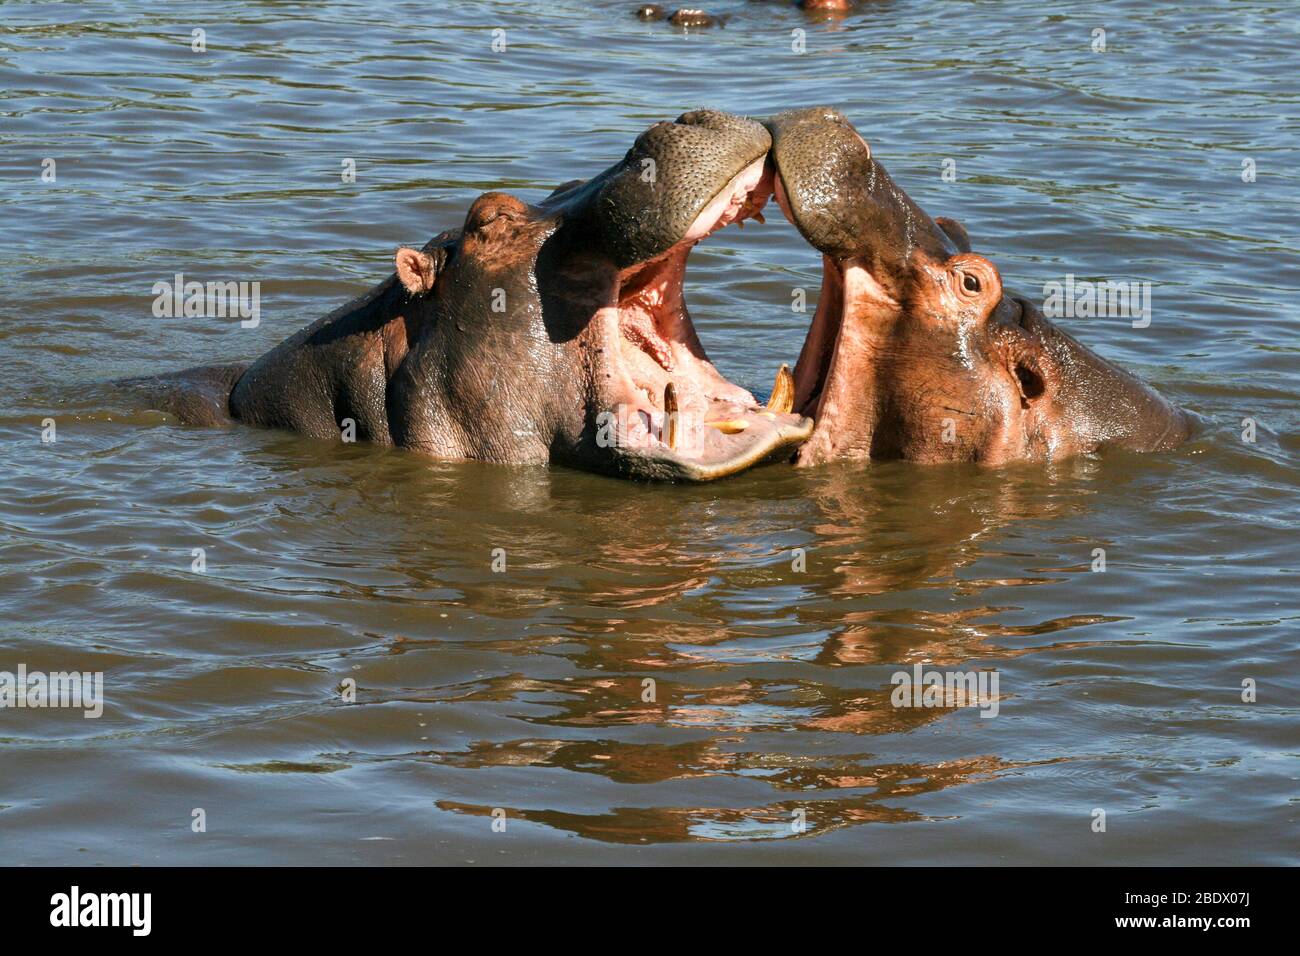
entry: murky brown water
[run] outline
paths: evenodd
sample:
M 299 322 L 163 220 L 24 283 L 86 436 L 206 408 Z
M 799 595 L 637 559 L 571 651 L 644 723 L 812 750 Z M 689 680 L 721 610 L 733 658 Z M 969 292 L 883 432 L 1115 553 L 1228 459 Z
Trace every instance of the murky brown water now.
M 0 710 L 0 842 L 6 863 L 630 862 L 907 863 L 1295 863 L 1297 839 L 1296 314 L 1300 142 L 1295 9 L 1285 4 L 924 4 L 897 1 L 827 24 L 779 4 L 714 3 L 737 14 L 725 30 L 687 35 L 630 18 L 631 3 L 172 3 L 153 15 L 130 3 L 0 4 L 0 355 L 0 668 L 103 671 L 105 711 L 97 721 L 70 710 Z M 773 466 L 712 487 L 646 487 L 561 470 L 437 464 L 397 451 L 310 442 L 280 432 L 181 428 L 102 387 L 111 378 L 252 357 L 388 273 L 392 250 L 457 223 L 478 191 L 503 187 L 528 200 L 617 160 L 640 128 L 700 104 L 754 114 L 821 102 L 838 105 L 873 142 L 876 156 L 930 213 L 959 216 L 1012 284 L 1033 294 L 1066 275 L 1151 281 L 1153 323 L 1140 331 L 1120 317 L 1062 324 L 1203 416 L 1203 433 L 1177 453 L 993 470 L 891 464 L 800 472 Z M 720 234 L 694 254 L 687 287 L 702 335 L 724 373 L 759 391 L 798 350 L 806 318 L 790 314 L 792 286 L 816 292 L 821 264 L 778 214 L 764 227 Z M 152 317 L 152 286 L 179 271 L 194 279 L 260 281 L 262 321 Z M 891 674 L 914 665 L 998 673 L 998 710 L 891 707 Z M 206 29 L 207 53 L 190 52 L 192 28 Z M 44 418 L 55 418 L 58 442 L 41 443 Z M 1091 51 L 1095 27 L 1107 29 L 1107 53 Z M 356 160 L 356 183 L 341 183 L 342 160 Z M 1107 572 L 1091 572 L 1094 548 L 1106 549 Z

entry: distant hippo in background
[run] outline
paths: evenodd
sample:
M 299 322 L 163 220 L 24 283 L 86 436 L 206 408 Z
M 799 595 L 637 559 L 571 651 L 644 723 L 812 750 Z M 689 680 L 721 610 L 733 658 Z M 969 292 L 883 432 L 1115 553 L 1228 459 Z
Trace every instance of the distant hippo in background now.
M 634 8 L 633 13 L 640 19 L 648 21 L 666 21 L 678 27 L 708 27 L 725 25 L 728 16 L 713 15 L 701 8 L 680 8 L 670 14 L 666 8 L 658 4 L 643 4 Z M 846 12 L 853 9 L 855 0 L 785 0 L 806 11 L 831 13 Z
M 804 466 L 839 459 L 904 459 L 922 462 L 973 461 L 995 464 L 1024 459 L 1053 459 L 1113 447 L 1142 451 L 1173 448 L 1189 435 L 1191 418 L 1137 378 L 1100 357 L 1054 326 L 1030 301 L 1004 292 L 1000 271 L 986 257 L 973 253 L 965 230 L 952 220 L 932 220 L 894 183 L 848 120 L 833 108 L 811 108 L 781 113 L 770 121 L 776 197 L 786 216 L 823 255 L 824 273 L 819 305 L 796 367 L 794 410 L 813 417 L 817 427 L 796 458 Z
M 845 12 L 853 8 L 855 0 L 797 0 L 797 5 L 802 9 L 812 11 Z
M 634 14 L 640 19 L 648 21 L 667 21 L 674 26 L 685 27 L 703 27 L 724 26 L 727 18 L 722 16 L 715 16 L 700 8 L 680 8 L 671 14 L 664 8 L 656 4 L 644 4 L 634 9 Z
M 518 463 L 557 463 L 637 478 L 707 480 L 730 475 L 771 457 L 787 457 L 812 431 L 812 421 L 788 411 L 794 388 L 788 371 L 778 373 L 774 405 L 762 408 L 752 394 L 726 380 L 709 360 L 694 330 L 682 293 L 686 259 L 695 243 L 731 223 L 757 216 L 772 192 L 768 131 L 758 122 L 703 109 L 653 126 L 639 137 L 622 160 L 591 180 L 564 185 L 535 207 L 496 191 L 474 200 L 462 228 L 442 233 L 420 249 L 399 249 L 395 273 L 372 290 L 290 337 L 251 365 L 205 368 L 124 383 L 143 391 L 151 403 L 193 424 L 241 423 L 289 429 L 317 438 L 337 440 L 349 421 L 357 439 L 412 448 L 439 458 Z

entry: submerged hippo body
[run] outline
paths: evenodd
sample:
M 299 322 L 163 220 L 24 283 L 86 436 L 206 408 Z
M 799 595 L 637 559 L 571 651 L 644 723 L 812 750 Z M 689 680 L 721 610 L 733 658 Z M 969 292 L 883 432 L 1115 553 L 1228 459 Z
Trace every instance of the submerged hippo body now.
M 705 480 L 731 474 L 767 458 L 789 454 L 811 432 L 812 422 L 782 409 L 761 409 L 750 393 L 726 380 L 707 359 L 686 309 L 681 288 L 687 257 L 694 244 L 719 228 L 757 214 L 773 189 L 765 161 L 771 139 L 762 124 L 715 111 L 696 111 L 643 132 L 623 160 L 589 181 L 566 184 L 535 207 L 503 193 L 485 193 L 471 205 L 462 228 L 440 234 L 419 250 L 403 247 L 396 255 L 396 273 L 370 291 L 291 337 L 247 368 L 201 369 L 136 384 L 151 391 L 156 404 L 191 422 L 209 423 L 226 419 L 336 440 L 350 419 L 357 439 L 416 449 L 441 458 L 523 463 L 561 463 L 630 477 Z
M 1051 324 L 1034 304 L 1004 292 L 999 272 L 990 260 L 972 252 L 964 228 L 950 220 L 932 220 L 895 184 L 848 121 L 834 109 L 816 108 L 781 113 L 770 122 L 776 196 L 785 214 L 824 258 L 823 284 L 818 309 L 796 367 L 794 410 L 815 418 L 816 430 L 798 452 L 797 463 L 807 465 L 838 459 L 904 459 L 923 462 L 972 461 L 996 464 L 1014 460 L 1058 458 L 1113 447 L 1144 451 L 1173 447 L 1189 435 L 1190 418 L 1137 378 L 1100 357 Z

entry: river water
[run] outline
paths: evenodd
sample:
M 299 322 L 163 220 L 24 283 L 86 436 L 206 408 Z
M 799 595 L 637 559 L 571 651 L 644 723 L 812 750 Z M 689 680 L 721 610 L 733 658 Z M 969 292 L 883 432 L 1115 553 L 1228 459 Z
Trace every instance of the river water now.
M 0 669 L 103 672 L 103 716 L 67 709 L 0 709 L 0 845 L 6 863 L 1173 863 L 1296 863 L 1298 854 L 1297 329 L 1300 98 L 1295 7 L 1282 3 L 877 2 L 842 19 L 816 20 L 783 3 L 715 2 L 726 28 L 688 32 L 631 17 L 631 3 L 116 2 L 0 4 Z M 1012 286 L 1034 297 L 1065 276 L 1150 282 L 1151 325 L 1120 318 L 1063 319 L 1061 325 L 1201 417 L 1198 436 L 1175 452 L 990 469 L 888 463 L 798 471 L 777 464 L 707 486 L 642 486 L 566 470 L 431 462 L 413 454 L 260 430 L 185 428 L 103 386 L 113 378 L 251 358 L 390 273 L 392 250 L 458 224 L 478 193 L 501 188 L 530 200 L 615 162 L 646 125 L 703 105 L 756 115 L 823 102 L 846 112 L 896 179 L 930 214 L 959 217 Z M 818 289 L 821 261 L 772 206 L 766 226 L 721 232 L 693 254 L 686 286 L 700 334 L 724 374 L 761 393 L 796 355 L 810 316 L 791 313 L 792 288 Z M 261 321 L 152 315 L 153 284 L 185 278 L 260 282 Z M 998 675 L 981 707 L 894 708 L 892 676 L 915 667 Z

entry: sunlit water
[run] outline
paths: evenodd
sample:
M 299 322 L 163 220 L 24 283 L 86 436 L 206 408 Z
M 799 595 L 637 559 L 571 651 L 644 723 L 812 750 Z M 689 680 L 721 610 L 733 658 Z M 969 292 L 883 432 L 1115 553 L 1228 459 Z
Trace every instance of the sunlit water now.
M 168 3 L 0 4 L 0 441 L 0 668 L 104 671 L 105 713 L 0 709 L 0 842 L 6 863 L 618 862 L 935 863 L 1296 862 L 1297 838 L 1296 316 L 1300 149 L 1297 20 L 1289 3 L 876 3 L 842 20 L 815 20 L 782 3 L 713 3 L 735 17 L 723 30 L 690 33 L 634 20 L 626 3 Z M 843 109 L 897 180 L 933 215 L 958 216 L 1011 285 L 1034 296 L 1064 276 L 1150 281 L 1152 324 L 1086 318 L 1061 324 L 1202 417 L 1201 433 L 1178 452 L 988 470 L 891 464 L 800 471 L 774 465 L 714 486 L 639 486 L 560 469 L 438 464 L 401 451 L 320 443 L 273 431 L 186 429 L 102 386 L 113 378 L 251 357 L 388 274 L 393 249 L 457 224 L 478 192 L 503 188 L 529 200 L 617 161 L 643 127 L 701 105 L 757 115 L 820 102 Z M 687 288 L 702 337 L 725 374 L 760 392 L 797 353 L 810 314 L 791 313 L 792 288 L 818 289 L 820 260 L 775 211 L 765 227 L 720 233 L 693 254 Z M 180 271 L 189 279 L 260 281 L 262 321 L 152 316 L 152 286 Z M 999 675 L 997 709 L 891 707 L 891 674 L 915 665 Z M 206 53 L 191 52 L 192 29 L 206 30 Z M 55 419 L 57 442 L 41 442 L 43 419 Z

